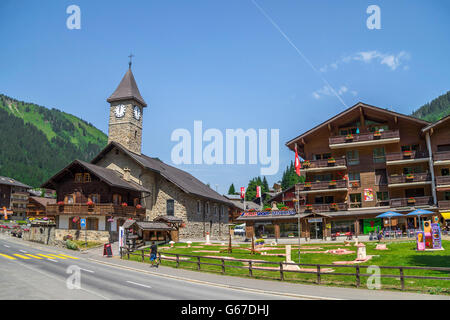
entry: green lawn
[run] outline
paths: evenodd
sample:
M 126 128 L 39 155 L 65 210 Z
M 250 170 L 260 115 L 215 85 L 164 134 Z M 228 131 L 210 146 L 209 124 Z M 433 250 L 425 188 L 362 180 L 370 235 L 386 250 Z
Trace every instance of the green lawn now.
M 407 266 L 430 267 L 443 267 L 450 268 L 450 241 L 443 240 L 444 251 L 424 252 L 415 252 L 415 241 L 397 242 L 386 243 L 389 250 L 383 251 L 375 250 L 376 243 L 366 243 L 368 256 L 373 254 L 373 258 L 359 266 Z M 285 257 L 259 255 L 253 255 L 248 251 L 249 245 L 242 245 L 233 248 L 233 253 L 219 252 L 193 252 L 198 250 L 219 251 L 223 250 L 227 246 L 215 245 L 202 245 L 202 243 L 193 243 L 191 248 L 187 248 L 185 243 L 177 243 L 174 248 L 160 248 L 161 253 L 171 253 L 186 254 L 198 256 L 210 256 L 231 257 L 239 259 L 253 259 L 278 262 L 284 261 Z M 356 246 L 346 247 L 342 244 L 316 244 L 301 246 L 301 263 L 308 264 L 330 264 L 334 261 L 352 261 L 356 257 Z M 434 294 L 450 294 L 450 280 L 405 279 L 405 286 L 408 291 L 424 292 Z M 325 285 L 344 286 L 356 286 L 355 275 L 345 276 L 336 275 L 332 273 L 355 273 L 355 268 L 332 266 L 333 272 L 321 275 L 321 283 Z M 226 275 L 249 276 L 249 272 L 246 263 L 235 261 L 225 261 Z M 317 274 L 303 274 L 286 272 L 284 276 L 286 280 L 305 283 L 315 283 L 317 279 Z M 404 270 L 404 275 L 450 277 L 450 271 Z M 252 275 L 256 278 L 280 279 L 280 270 L 254 270 Z M 400 278 L 381 278 L 382 289 L 400 290 Z M 347 255 L 337 255 L 326 253 L 306 253 L 310 251 L 323 251 L 339 248 L 347 249 L 355 252 Z M 180 268 L 197 270 L 197 264 L 186 261 L 196 262 L 197 258 L 189 258 L 189 260 L 180 260 Z M 222 267 L 211 265 L 201 265 L 201 271 L 222 273 Z M 399 275 L 399 269 L 381 269 L 381 274 Z M 277 246 L 277 250 L 268 250 L 267 254 L 285 253 L 285 246 Z M 298 263 L 298 247 L 292 246 L 292 260 Z M 141 252 L 137 251 L 134 255 L 130 255 L 131 260 L 142 261 Z M 217 264 L 221 264 L 220 260 L 201 258 L 201 262 Z M 175 261 L 162 260 L 163 265 L 176 267 Z M 365 288 L 368 277 L 361 276 L 361 287 Z M 276 267 L 276 265 L 258 264 L 254 262 L 254 267 L 265 266 Z M 361 268 L 361 273 L 367 273 L 367 268 Z M 320 246 L 320 249 L 312 250 L 306 249 Z M 147 248 L 145 262 L 149 262 Z M 196 246 L 202 246 L 202 248 L 192 248 Z M 271 248 L 270 244 L 265 246 Z

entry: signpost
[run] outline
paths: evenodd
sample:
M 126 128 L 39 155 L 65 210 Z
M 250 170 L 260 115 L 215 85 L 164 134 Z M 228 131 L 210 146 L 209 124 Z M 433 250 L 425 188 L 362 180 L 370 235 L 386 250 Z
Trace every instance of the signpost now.
M 85 245 L 87 249 L 87 231 L 86 220 L 87 219 L 84 218 L 80 219 L 80 226 L 85 228 Z

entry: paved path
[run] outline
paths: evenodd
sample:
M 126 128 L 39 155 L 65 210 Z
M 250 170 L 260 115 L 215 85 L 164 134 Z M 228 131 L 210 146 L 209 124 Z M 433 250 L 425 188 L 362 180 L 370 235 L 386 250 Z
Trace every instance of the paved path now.
M 277 281 L 270 281 L 221 275 L 167 267 L 152 268 L 147 264 L 131 261 L 121 260 L 117 257 L 107 258 L 102 256 L 102 250 L 96 249 L 83 253 L 46 246 L 0 235 L 0 253 L 15 258 L 14 254 L 23 254 L 22 250 L 33 255 L 50 253 L 58 255 L 62 253 L 78 259 L 51 259 L 57 262 L 46 259 L 23 259 L 19 257 L 15 260 L 0 256 L 0 268 L 8 271 L 0 273 L 0 280 L 8 289 L 0 291 L 0 299 L 66 298 L 71 299 L 83 298 L 91 299 L 244 299 L 262 300 L 264 299 L 383 299 L 394 300 L 409 299 L 450 300 L 450 296 L 443 296 L 375 290 L 297 284 Z M 82 267 L 82 287 L 85 291 L 68 290 L 64 284 L 69 275 L 65 273 L 68 266 L 73 264 Z M 27 289 L 28 283 L 32 284 L 37 291 Z M 42 282 L 51 284 L 44 289 Z M 52 277 L 59 280 L 54 282 L 48 281 Z M 39 272 L 44 276 L 39 283 Z M 113 254 L 117 253 L 113 246 Z M 22 289 L 24 294 L 18 295 Z

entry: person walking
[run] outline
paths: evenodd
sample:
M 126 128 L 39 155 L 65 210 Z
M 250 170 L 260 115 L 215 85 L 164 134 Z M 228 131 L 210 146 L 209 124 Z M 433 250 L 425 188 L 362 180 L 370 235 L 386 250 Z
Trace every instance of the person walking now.
M 151 260 L 152 267 L 155 266 L 155 261 L 156 263 L 156 267 L 158 267 L 159 263 L 157 261 L 157 246 L 153 240 L 150 250 L 151 248 L 150 258 L 150 262 Z

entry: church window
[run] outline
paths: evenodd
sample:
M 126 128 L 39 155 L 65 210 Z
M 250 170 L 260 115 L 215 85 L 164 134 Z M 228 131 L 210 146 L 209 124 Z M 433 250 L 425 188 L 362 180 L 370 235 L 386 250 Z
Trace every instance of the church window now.
M 170 199 L 166 200 L 166 209 L 167 215 L 172 216 L 174 215 L 174 201 L 173 199 Z

